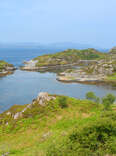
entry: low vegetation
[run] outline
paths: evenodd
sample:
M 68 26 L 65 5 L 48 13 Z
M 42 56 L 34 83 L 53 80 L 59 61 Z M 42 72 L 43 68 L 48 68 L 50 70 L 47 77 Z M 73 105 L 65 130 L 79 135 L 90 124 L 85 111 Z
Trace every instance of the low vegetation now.
M 24 109 L 28 105 L 18 106 L 16 105 L 0 115 L 0 155 L 6 154 L 12 156 L 79 156 L 77 155 L 84 156 L 94 156 L 92 155 L 99 156 L 97 155 L 104 156 L 108 155 L 112 156 L 116 154 L 116 148 L 115 150 L 116 142 L 116 117 L 115 96 L 111 94 L 105 96 L 105 97 L 101 98 L 97 97 L 93 92 L 89 92 L 86 96 L 87 99 L 81 100 L 64 96 L 58 96 L 54 95 L 55 99 L 48 101 L 45 106 L 38 105 L 38 104 L 35 100 L 33 107 L 29 108 L 24 112 L 22 117 L 18 119 L 14 120 L 12 115 Z M 99 102 L 95 99 L 99 98 Z
M 60 65 L 64 65 L 78 63 L 79 60 L 93 60 L 100 59 L 104 58 L 107 54 L 102 53 L 97 51 L 98 50 L 92 49 L 79 50 L 73 49 L 68 49 L 68 50 L 61 52 L 53 54 L 46 55 L 40 56 L 34 59 L 35 60 L 39 61 L 36 64 L 36 66 L 40 67 L 43 66 L 49 66 Z

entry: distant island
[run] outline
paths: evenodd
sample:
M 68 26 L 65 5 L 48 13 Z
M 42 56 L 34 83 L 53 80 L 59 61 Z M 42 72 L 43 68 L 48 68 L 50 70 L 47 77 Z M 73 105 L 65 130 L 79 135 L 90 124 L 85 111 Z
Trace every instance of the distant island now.
M 41 56 L 39 56 L 35 58 L 30 61 L 26 62 L 24 62 L 25 64 L 26 65 L 21 68 L 21 69 L 26 70 L 32 70 L 47 69 L 59 67 L 59 68 L 65 66 L 63 67 L 67 66 L 78 65 L 80 64 L 80 61 L 85 60 L 99 60 L 105 57 L 108 54 L 100 52 L 92 48 L 88 48 L 90 49 L 79 50 L 75 49 L 69 49 L 62 52 L 60 52 L 53 54 L 49 54 Z

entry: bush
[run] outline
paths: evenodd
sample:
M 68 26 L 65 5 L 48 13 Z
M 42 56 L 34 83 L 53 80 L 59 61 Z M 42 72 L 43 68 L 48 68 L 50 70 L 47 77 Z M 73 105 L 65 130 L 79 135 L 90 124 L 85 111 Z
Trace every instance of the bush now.
M 109 118 L 100 118 L 98 121 L 89 123 L 84 126 L 80 128 L 76 128 L 68 137 L 67 140 L 60 144 L 56 146 L 52 146 L 48 151 L 47 156 L 79 156 L 77 155 L 84 156 L 99 156 L 97 155 L 103 156 L 107 155 L 116 154 L 116 121 L 110 120 L 110 122 L 109 123 Z
M 101 102 L 100 101 L 99 97 L 98 97 L 93 93 L 95 92 L 88 92 L 86 95 L 86 99 L 91 100 L 97 103 Z
M 95 92 L 89 92 L 86 94 L 86 98 L 89 100 L 91 100 L 92 98 L 92 100 L 96 97 L 94 93 Z
M 61 108 L 65 108 L 68 107 L 67 102 L 67 98 L 65 96 L 61 96 L 63 97 L 60 97 L 58 101 L 59 101 L 59 105 Z
M 110 109 L 110 107 L 115 101 L 116 97 L 114 95 L 110 94 L 106 95 L 106 96 L 102 98 L 102 103 L 104 106 L 105 111 L 106 110 Z
M 103 113 L 101 115 L 102 118 L 110 118 L 108 119 L 112 120 L 116 121 L 116 113 L 115 112 L 111 110 L 112 111 L 106 111 Z

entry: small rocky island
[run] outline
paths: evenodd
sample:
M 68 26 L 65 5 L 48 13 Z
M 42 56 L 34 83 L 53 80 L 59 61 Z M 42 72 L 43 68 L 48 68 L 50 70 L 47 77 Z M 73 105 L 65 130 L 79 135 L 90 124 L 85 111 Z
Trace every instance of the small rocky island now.
M 22 70 L 37 71 L 53 71 L 54 69 L 57 70 L 58 75 L 57 78 L 58 81 L 67 82 L 90 83 L 89 84 L 103 83 L 107 84 L 106 83 L 115 85 L 116 83 L 116 48 L 114 47 L 107 53 L 103 53 L 91 48 L 82 50 L 70 49 L 66 50 L 62 52 L 40 56 L 31 60 L 27 62 L 24 63 L 26 64 L 22 67 L 21 68 Z M 62 72 L 59 70 L 62 69 Z
M 91 48 L 83 50 L 69 49 L 62 52 L 54 53 L 56 54 L 51 54 L 40 56 L 37 57 L 27 62 L 24 62 L 25 65 L 22 67 L 21 68 L 22 70 L 37 71 L 43 70 L 43 71 L 47 70 L 47 71 L 55 69 L 65 68 L 69 68 L 76 65 L 77 67 L 80 63 L 81 64 L 87 60 L 99 60 L 99 59 L 104 57 L 106 54 L 100 52 L 94 49 Z
M 0 77 L 3 76 L 4 76 L 14 73 L 12 72 L 16 69 L 13 65 L 1 60 L 0 61 Z

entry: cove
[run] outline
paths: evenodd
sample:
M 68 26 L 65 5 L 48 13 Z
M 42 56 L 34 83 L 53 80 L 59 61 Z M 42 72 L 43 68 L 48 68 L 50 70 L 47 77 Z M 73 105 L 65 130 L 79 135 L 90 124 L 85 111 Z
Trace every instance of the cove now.
M 56 74 L 54 73 L 48 73 L 30 72 L 18 70 L 17 69 L 14 73 L 14 74 L 3 77 L 0 78 L 0 112 L 2 112 L 6 110 L 15 104 L 24 105 L 22 104 L 27 104 L 31 103 L 34 98 L 36 98 L 39 92 L 48 92 L 51 94 L 57 94 L 69 96 L 82 99 L 83 98 L 85 98 L 85 94 L 89 91 L 92 91 L 96 93 L 96 95 L 101 97 L 109 93 L 114 93 L 112 94 L 116 95 L 116 88 L 113 88 L 109 86 L 102 86 L 90 85 L 75 83 L 69 83 L 71 84 L 66 83 L 62 83 L 57 81 L 56 78 Z

